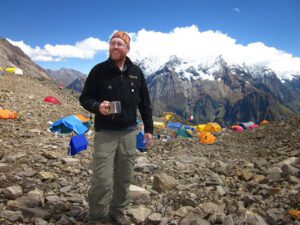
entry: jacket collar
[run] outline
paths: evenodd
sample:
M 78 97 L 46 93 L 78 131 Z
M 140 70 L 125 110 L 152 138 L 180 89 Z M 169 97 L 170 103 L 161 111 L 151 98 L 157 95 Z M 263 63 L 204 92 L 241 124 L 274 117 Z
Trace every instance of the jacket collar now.
M 133 65 L 133 62 L 126 56 L 125 62 L 124 65 L 125 70 L 124 71 L 126 70 Z M 110 58 L 107 59 L 109 60 L 107 60 L 110 66 L 120 72 L 122 71 L 115 65 L 114 61 Z

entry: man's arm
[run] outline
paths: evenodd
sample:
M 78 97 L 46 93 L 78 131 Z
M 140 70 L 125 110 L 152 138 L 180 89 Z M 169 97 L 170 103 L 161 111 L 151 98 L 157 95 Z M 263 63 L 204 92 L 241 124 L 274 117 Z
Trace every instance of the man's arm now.
M 147 86 L 146 81 L 143 74 L 142 75 L 142 85 L 140 93 L 140 98 L 141 100 L 138 106 L 144 125 L 144 142 L 147 143 L 147 146 L 150 146 L 152 142 L 153 126 L 152 111 L 152 107 L 151 103 Z
M 95 81 L 95 77 L 94 70 L 91 70 L 91 71 L 88 76 L 85 83 L 81 94 L 79 98 L 80 103 L 84 108 L 90 112 L 95 114 L 99 113 L 99 108 L 100 104 L 96 99 L 95 95 L 96 95 Z

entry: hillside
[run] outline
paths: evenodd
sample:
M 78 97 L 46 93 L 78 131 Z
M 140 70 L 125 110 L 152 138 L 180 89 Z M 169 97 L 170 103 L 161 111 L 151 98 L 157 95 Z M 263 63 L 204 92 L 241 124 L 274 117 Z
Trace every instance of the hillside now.
M 217 137 L 217 142 L 212 145 L 201 145 L 196 137 L 189 139 L 178 138 L 165 141 L 155 140 L 152 148 L 145 153 L 137 152 L 134 179 L 132 184 L 145 189 L 141 192 L 131 191 L 131 203 L 127 213 L 134 224 L 176 224 L 185 225 L 192 224 L 211 225 L 215 224 L 234 225 L 263 225 L 300 224 L 300 218 L 296 219 L 288 214 L 289 209 L 300 209 L 300 145 L 299 116 L 278 122 L 274 122 L 251 131 L 240 133 L 225 129 Z M 49 121 L 54 121 L 63 116 L 79 113 L 86 113 L 79 105 L 78 100 L 67 91 L 60 89 L 48 80 L 41 81 L 25 76 L 0 76 L 0 107 L 17 111 L 20 116 L 17 120 L 0 120 L 0 224 L 78 224 L 86 224 L 87 194 L 91 172 L 90 167 L 93 142 L 93 135 L 86 135 L 89 140 L 89 148 L 74 157 L 67 157 L 67 147 L 71 136 L 65 135 L 56 135 L 47 131 Z M 43 97 L 51 95 L 61 100 L 62 105 L 51 105 L 43 102 Z
M 59 85 L 65 87 L 66 87 L 72 83 L 77 79 L 81 77 L 86 77 L 86 75 L 78 71 L 72 69 L 62 68 L 58 70 L 53 70 L 47 69 L 45 70 L 50 77 Z
M 0 38 L 0 67 L 6 68 L 7 67 L 14 67 L 21 68 L 26 76 L 29 76 L 40 79 L 50 79 L 45 71 L 39 66 L 34 63 L 33 62 L 19 47 L 13 45 L 5 39 L 4 38 Z

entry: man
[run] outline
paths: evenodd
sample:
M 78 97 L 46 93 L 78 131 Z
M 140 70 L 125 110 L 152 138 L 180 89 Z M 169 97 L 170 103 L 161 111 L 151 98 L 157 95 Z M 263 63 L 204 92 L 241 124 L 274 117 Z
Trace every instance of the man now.
M 130 223 L 126 217 L 124 211 L 128 206 L 129 188 L 133 175 L 136 147 L 137 108 L 139 109 L 144 125 L 144 141 L 151 145 L 153 129 L 152 110 L 148 91 L 145 79 L 143 73 L 140 68 L 131 62 L 127 55 L 130 49 L 130 38 L 128 34 L 122 31 L 118 31 L 112 35 L 109 44 L 109 56 L 108 60 L 98 64 L 90 71 L 81 95 L 79 99 L 82 106 L 87 110 L 95 114 L 95 131 L 93 159 L 93 174 L 90 188 L 88 193 L 89 207 L 89 224 L 96 224 L 99 222 L 103 222 L 107 216 L 114 222 L 119 225 L 126 225 Z M 121 113 L 111 113 L 112 103 L 119 100 L 121 107 Z

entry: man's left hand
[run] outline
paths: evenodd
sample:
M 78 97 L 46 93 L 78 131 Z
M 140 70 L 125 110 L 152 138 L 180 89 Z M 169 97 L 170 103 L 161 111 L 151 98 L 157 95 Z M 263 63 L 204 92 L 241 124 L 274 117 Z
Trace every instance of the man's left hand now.
M 146 148 L 150 147 L 152 143 L 152 134 L 150 133 L 144 133 L 144 143 L 146 143 Z

